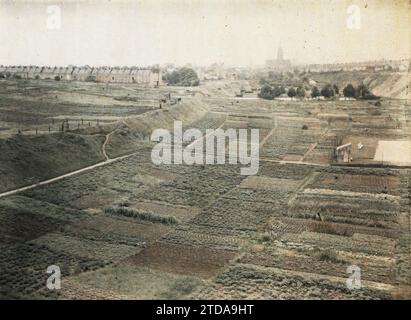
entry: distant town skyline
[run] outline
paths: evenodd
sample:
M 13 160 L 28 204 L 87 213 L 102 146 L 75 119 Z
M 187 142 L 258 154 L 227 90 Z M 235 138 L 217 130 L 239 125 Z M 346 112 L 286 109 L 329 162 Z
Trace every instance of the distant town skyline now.
M 289 59 L 294 64 L 339 63 L 360 61 L 409 59 L 409 5 L 407 0 L 385 1 L 381 0 L 359 1 L 332 0 L 316 1 L 309 0 L 273 1 L 242 1 L 189 1 L 185 0 L 157 1 L 45 1 L 37 2 L 17 1 L 0 1 L 0 17 L 3 26 L 0 30 L 0 65 L 44 65 L 57 66 L 78 65 L 145 66 L 164 63 L 206 65 L 216 62 L 231 66 L 265 65 L 266 60 L 276 59 L 279 43 L 283 49 L 284 59 Z

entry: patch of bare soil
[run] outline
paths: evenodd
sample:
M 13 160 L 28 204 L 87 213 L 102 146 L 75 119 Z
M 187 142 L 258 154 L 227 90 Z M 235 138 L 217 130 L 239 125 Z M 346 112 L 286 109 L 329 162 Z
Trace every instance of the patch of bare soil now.
M 149 268 L 173 273 L 200 277 L 203 278 L 209 278 L 216 275 L 221 268 L 231 259 L 235 256 L 233 252 L 219 250 L 219 251 L 198 247 L 194 247 L 158 242 L 153 245 L 143 250 L 139 253 L 131 257 L 127 258 L 127 262 Z

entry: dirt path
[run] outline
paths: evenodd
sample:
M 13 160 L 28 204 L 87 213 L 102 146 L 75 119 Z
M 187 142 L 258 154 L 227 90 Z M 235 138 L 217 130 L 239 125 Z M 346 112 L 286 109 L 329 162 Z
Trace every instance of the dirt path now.
M 115 131 L 119 129 L 122 124 L 126 126 L 128 126 L 124 119 L 123 119 L 118 126 L 105 136 L 105 140 L 102 146 L 102 152 L 106 160 L 106 161 L 110 160 L 109 156 L 107 155 L 106 148 L 107 144 L 109 141 L 110 137 Z
M 109 158 L 106 152 L 106 146 L 109 140 L 110 135 L 115 131 L 112 131 L 112 132 L 108 134 L 105 136 L 105 140 L 102 146 L 102 152 L 107 162 L 109 159 Z

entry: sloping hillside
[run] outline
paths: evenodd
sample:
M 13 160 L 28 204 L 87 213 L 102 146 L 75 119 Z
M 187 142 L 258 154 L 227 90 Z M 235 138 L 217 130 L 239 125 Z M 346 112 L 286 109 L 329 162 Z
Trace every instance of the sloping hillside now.
M 105 160 L 101 150 L 102 145 L 105 139 L 104 135 L 81 135 L 73 133 L 60 133 L 51 135 L 35 136 L 16 135 L 6 139 L 0 139 L 0 192 L 6 191 L 51 178 L 64 174 L 101 161 Z
M 184 127 L 200 119 L 207 113 L 208 109 L 206 105 L 197 99 L 191 99 L 166 108 L 153 111 L 133 117 L 128 117 L 118 130 L 113 132 L 107 145 L 107 152 L 111 158 L 134 152 L 139 147 L 143 141 L 148 141 L 154 129 L 165 129 L 173 131 L 174 121 L 182 121 Z
M 356 71 L 354 72 L 329 72 L 325 73 L 311 74 L 310 77 L 321 85 L 326 83 L 337 84 L 342 90 L 348 83 L 352 83 L 353 85 L 357 85 L 362 82 L 368 86 L 374 94 L 385 97 L 400 99 L 410 99 L 411 95 L 408 89 L 411 81 L 407 72 L 383 72 L 379 73 L 373 72 L 360 72 Z

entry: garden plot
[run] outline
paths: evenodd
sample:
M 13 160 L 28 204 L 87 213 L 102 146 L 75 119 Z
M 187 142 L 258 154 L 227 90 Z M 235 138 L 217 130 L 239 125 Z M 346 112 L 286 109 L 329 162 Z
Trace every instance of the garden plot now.
M 287 201 L 289 196 L 291 196 L 291 191 L 277 192 L 271 192 L 266 190 L 258 189 L 253 189 L 237 188 L 239 187 L 233 189 L 223 195 L 222 201 L 235 200 L 241 201 L 248 202 L 250 207 L 256 207 L 265 205 L 268 208 L 275 208 L 278 206 L 284 205 Z
M 369 161 L 373 161 L 378 142 L 378 138 L 370 136 L 362 136 L 351 135 L 344 137 L 341 144 L 352 143 L 351 154 L 352 159 L 353 157 L 353 162 Z M 358 147 L 359 144 L 363 145 L 362 149 Z
M 325 189 L 329 189 L 347 191 L 367 193 L 381 193 L 393 195 L 399 195 L 400 189 L 400 177 L 397 175 L 385 175 L 377 176 L 379 175 L 362 174 L 364 175 L 356 174 L 326 173 L 322 173 L 316 180 L 316 181 L 308 186 L 314 188 L 322 186 Z
M 371 255 L 390 256 L 395 252 L 395 247 L 396 241 L 393 239 L 373 235 L 355 234 L 351 237 L 313 232 L 303 232 L 300 234 L 284 234 L 282 240 L 287 242 L 304 244 L 304 246 L 313 248 L 328 249 L 338 251 L 342 251 L 358 253 L 363 253 Z
M 348 197 L 340 198 L 335 197 L 331 198 L 324 196 L 303 194 L 298 196 L 293 201 L 287 212 L 288 217 L 311 219 L 320 221 L 346 223 L 350 224 L 389 229 L 395 229 L 397 226 L 399 204 L 388 200 L 353 198 Z
M 0 200 L 0 243 L 5 244 L 17 243 L 33 239 L 43 235 L 50 231 L 54 231 L 69 223 L 83 218 L 85 214 L 81 211 L 54 205 L 29 198 L 20 196 L 13 196 Z
M 289 247 L 283 243 L 279 246 L 274 244 L 274 247 L 269 243 L 261 248 L 250 250 L 239 259 L 239 263 L 244 263 L 257 265 L 265 267 L 272 267 L 303 272 L 335 276 L 343 278 L 347 276 L 347 267 L 355 264 L 361 268 L 362 280 L 394 284 L 396 283 L 395 264 L 395 259 L 387 257 L 382 257 L 359 254 L 355 255 L 344 252 L 332 250 L 303 250 L 300 248 Z
M 76 254 L 68 254 L 61 252 L 59 248 L 50 244 L 48 247 L 43 245 L 39 246 L 34 243 L 25 243 L 16 245 L 3 246 L 0 251 L 0 268 L 2 271 L 2 277 L 0 277 L 0 296 L 5 298 L 31 296 L 37 290 L 44 287 L 45 282 L 49 276 L 46 273 L 47 268 L 52 264 L 58 265 L 61 269 L 62 279 L 70 275 L 90 270 L 94 270 L 105 266 L 106 262 L 88 257 L 87 259 Z
M 211 228 L 216 227 L 225 229 L 235 231 L 238 237 L 245 238 L 256 238 L 256 232 L 262 232 L 265 228 L 268 219 L 273 216 L 281 216 L 283 213 L 283 209 L 286 204 L 291 193 L 286 188 L 275 192 L 259 189 L 237 188 L 231 190 L 211 205 L 206 208 L 197 216 L 190 221 L 190 224 L 205 226 Z M 290 190 L 294 189 L 295 185 L 292 180 L 289 180 Z
M 200 166 L 174 166 L 183 168 L 187 167 L 191 169 L 191 174 L 181 174 L 176 179 L 171 182 L 165 183 L 152 189 L 148 189 L 134 198 L 138 200 L 147 200 L 168 203 L 180 206 L 196 207 L 203 208 L 217 199 L 223 194 L 234 187 L 241 182 L 244 177 L 239 174 L 239 166 L 226 165 Z
M 277 125 L 273 133 L 266 141 L 263 149 L 261 153 L 262 157 L 268 157 L 280 160 L 287 160 L 296 161 L 301 160 L 313 144 L 316 143 L 322 133 L 319 127 L 320 126 L 310 127 L 305 123 L 304 118 L 292 117 L 275 117 L 275 121 Z
M 288 192 L 296 190 L 300 183 L 300 181 L 293 180 L 287 179 L 280 179 L 262 176 L 250 176 L 241 182 L 240 188 L 253 189 L 261 190 L 272 191 Z
M 158 270 L 152 270 L 144 267 L 138 266 L 128 263 L 121 263 L 114 266 L 110 266 L 93 272 L 88 272 L 69 278 L 69 281 L 73 281 L 100 290 L 109 291 L 121 296 L 125 295 L 131 299 L 182 299 L 193 291 L 202 282 L 198 278 L 178 275 Z M 64 288 L 61 293 L 65 296 Z
M 62 229 L 65 234 L 74 237 L 91 240 L 102 241 L 113 244 L 122 244 L 130 246 L 139 247 L 149 244 L 155 241 L 170 230 L 169 226 L 162 224 L 156 224 L 147 222 L 137 221 L 132 218 L 117 216 L 107 216 L 103 214 L 92 216 L 66 226 Z
M 52 291 L 47 288 L 41 288 L 33 294 L 35 299 L 52 299 L 75 300 L 126 300 L 133 298 L 124 294 L 120 294 L 114 291 L 107 289 L 102 289 L 92 286 L 81 283 L 70 278 L 61 280 L 61 289 Z
M 258 210 L 257 206 L 253 206 L 253 203 L 245 201 L 239 201 L 228 199 L 222 199 L 219 201 L 215 202 L 212 206 L 207 208 L 200 214 L 193 219 L 192 223 L 209 226 L 219 226 L 230 229 L 234 229 L 234 230 L 251 232 L 256 231 L 261 228 L 268 218 L 272 215 L 274 210 L 269 207 L 264 210 Z
M 309 273 L 289 271 L 276 268 L 269 268 L 256 266 L 249 264 L 238 264 L 232 266 L 218 276 L 210 286 L 204 287 L 200 287 L 190 296 L 197 299 L 293 299 L 386 299 L 390 297 L 389 291 L 392 287 L 388 285 L 382 286 L 371 282 L 363 281 L 364 288 L 360 290 L 349 290 L 346 285 L 346 277 L 342 278 Z
M 37 246 L 51 250 L 58 248 L 59 252 L 71 256 L 76 256 L 85 259 L 89 259 L 106 262 L 106 263 L 118 261 L 118 260 L 134 254 L 140 250 L 133 245 L 116 244 L 97 240 L 93 240 L 77 237 L 65 235 L 64 233 L 49 233 L 30 242 L 33 243 Z
M 148 188 L 156 179 L 140 179 L 140 181 L 136 181 L 136 175 L 146 172 L 150 175 L 150 169 L 154 168 L 153 164 L 147 163 L 146 154 L 142 155 L 140 154 L 106 166 L 95 169 L 77 176 L 73 176 L 55 183 L 27 191 L 23 193 L 25 196 L 39 200 L 67 207 L 84 209 L 93 208 L 101 209 L 117 200 L 143 191 L 146 183 Z M 158 174 L 158 170 L 156 170 L 154 174 Z
M 184 124 L 183 122 L 184 130 L 188 129 L 193 128 L 199 129 L 204 135 L 208 129 L 216 129 L 220 127 L 224 122 L 226 119 L 226 115 L 222 113 L 211 112 L 207 112 L 203 117 L 198 120 L 193 122 L 186 126 L 185 122 Z
M 180 224 L 173 230 L 162 237 L 161 241 L 167 243 L 184 245 L 185 246 L 192 246 L 206 248 L 213 250 L 234 251 L 238 251 L 245 242 L 242 238 L 246 238 L 246 233 L 224 227 L 203 225 L 196 223 L 196 221 L 185 224 Z
M 263 176 L 275 178 L 279 179 L 302 180 L 306 176 L 313 172 L 315 167 L 307 165 L 299 164 L 288 164 L 266 161 L 262 160 L 260 163 L 260 168 L 257 176 Z
M 351 236 L 356 233 L 375 235 L 395 239 L 399 237 L 397 229 L 392 229 L 373 227 L 369 227 L 355 224 L 331 222 L 308 219 L 282 217 L 284 218 L 274 217 L 269 221 L 269 229 L 274 234 L 279 236 L 285 233 L 300 233 L 306 231 L 347 236 Z
M 214 250 L 198 246 L 186 246 L 162 242 L 156 242 L 156 243 L 137 254 L 127 259 L 127 263 L 138 266 L 145 267 L 155 270 L 204 278 L 209 278 L 216 275 L 219 271 L 228 261 L 234 257 L 233 251 Z

